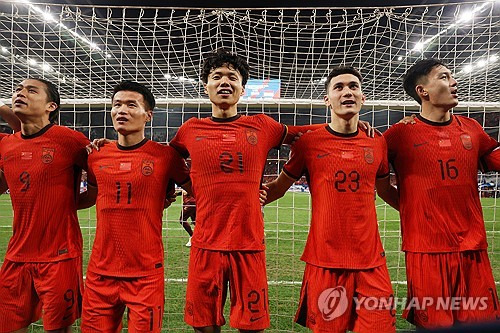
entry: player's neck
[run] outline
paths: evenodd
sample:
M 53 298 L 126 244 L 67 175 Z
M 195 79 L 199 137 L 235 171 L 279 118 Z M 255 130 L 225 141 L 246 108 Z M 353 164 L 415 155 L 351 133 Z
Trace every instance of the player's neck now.
M 227 108 L 220 107 L 214 104 L 212 104 L 212 117 L 219 118 L 228 118 L 233 117 L 237 115 L 237 104 L 230 106 Z
M 41 119 L 39 118 L 34 120 L 28 119 L 24 119 L 21 123 L 21 133 L 26 136 L 28 136 L 33 135 L 37 133 L 45 127 L 50 124 L 50 123 L 49 119 Z
M 431 105 L 423 105 L 421 110 L 420 115 L 424 118 L 431 121 L 440 123 L 442 122 L 446 122 L 450 120 L 451 114 L 449 109 L 444 109 L 441 107 L 435 107 Z
M 144 132 L 133 132 L 135 133 L 130 133 L 126 135 L 120 134 L 119 132 L 118 137 L 118 143 L 120 146 L 127 147 L 133 146 L 141 142 L 145 137 Z
M 349 134 L 357 132 L 359 117 L 359 113 L 354 116 L 349 118 L 342 118 L 338 116 L 332 114 L 332 118 L 330 123 L 329 124 L 330 128 L 336 132 L 344 134 Z

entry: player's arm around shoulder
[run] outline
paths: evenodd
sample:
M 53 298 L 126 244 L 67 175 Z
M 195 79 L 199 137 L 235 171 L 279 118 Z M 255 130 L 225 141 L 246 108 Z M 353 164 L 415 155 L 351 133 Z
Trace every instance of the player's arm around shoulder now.
M 276 200 L 284 196 L 286 192 L 295 181 L 293 178 L 284 171 L 282 171 L 278 177 L 274 180 L 264 185 L 264 188 L 267 194 L 264 205 Z
M 8 124 L 12 129 L 16 132 L 21 130 L 21 124 L 19 118 L 15 115 L 10 107 L 4 104 L 0 101 L 0 115 Z
M 8 188 L 8 186 L 4 175 L 3 170 L 0 169 L 0 195 L 6 192 Z
M 97 183 L 96 178 L 92 169 L 93 165 L 94 165 L 93 161 L 97 155 L 104 153 L 102 152 L 97 152 L 92 155 L 89 155 L 87 163 L 88 167 L 87 168 L 87 190 L 79 194 L 78 199 L 77 209 L 84 209 L 89 208 L 95 205 L 98 192 Z
M 377 134 L 376 138 L 378 146 L 378 152 L 382 155 L 382 159 L 377 173 L 376 186 L 377 194 L 386 202 L 395 209 L 399 211 L 399 194 L 396 188 L 391 184 L 390 179 L 389 164 L 388 159 L 387 144 L 384 136 L 378 135 Z

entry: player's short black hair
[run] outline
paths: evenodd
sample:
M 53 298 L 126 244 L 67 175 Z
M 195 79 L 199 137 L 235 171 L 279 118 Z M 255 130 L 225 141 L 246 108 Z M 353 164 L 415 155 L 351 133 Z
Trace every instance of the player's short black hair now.
M 132 81 L 122 81 L 115 86 L 111 98 L 112 101 L 117 92 L 122 91 L 133 91 L 139 93 L 143 96 L 145 104 L 147 110 L 154 110 L 155 104 L 155 99 L 153 95 L 149 89 L 144 85 L 140 83 Z
M 202 71 L 201 76 L 202 82 L 207 83 L 210 72 L 217 68 L 225 66 L 230 66 L 241 74 L 242 78 L 242 85 L 245 86 L 248 80 L 249 76 L 249 72 L 250 68 L 246 60 L 242 57 L 238 55 L 229 52 L 222 48 L 218 49 L 205 55 L 205 59 L 202 67 Z
M 421 98 L 420 98 L 415 89 L 416 86 L 421 83 L 424 78 L 432 71 L 435 66 L 441 66 L 448 67 L 443 61 L 433 58 L 418 61 L 410 67 L 404 77 L 403 82 L 404 91 L 414 99 L 420 104 L 422 104 Z
M 346 74 L 351 74 L 355 76 L 359 79 L 360 83 L 362 83 L 363 79 L 361 74 L 358 70 L 351 66 L 337 66 L 332 69 L 325 82 L 325 89 L 328 94 L 328 88 L 330 83 L 333 78 L 339 75 Z
M 38 81 L 44 84 L 48 99 L 47 101 L 49 102 L 53 102 L 57 104 L 57 108 L 49 114 L 49 121 L 52 123 L 57 121 L 60 109 L 60 96 L 58 88 L 55 84 L 47 80 L 41 78 L 35 77 L 31 77 L 27 79 L 29 79 Z

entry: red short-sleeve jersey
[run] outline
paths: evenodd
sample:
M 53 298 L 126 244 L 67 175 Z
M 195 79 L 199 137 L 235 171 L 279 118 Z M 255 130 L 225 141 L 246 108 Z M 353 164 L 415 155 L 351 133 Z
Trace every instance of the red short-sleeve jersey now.
M 9 187 L 14 214 L 13 227 L 13 235 L 9 242 L 6 259 L 17 262 L 52 262 L 82 256 L 82 238 L 77 218 L 76 205 L 82 168 L 86 169 L 87 154 L 85 148 L 89 141 L 82 133 L 61 126 L 50 124 L 34 135 L 26 136 L 18 132 L 3 139 L 0 145 L 0 153 L 2 160 L 2 168 Z
M 206 249 L 227 251 L 246 250 L 265 250 L 263 220 L 258 194 L 268 153 L 271 148 L 280 146 L 286 134 L 286 127 L 264 114 L 252 116 L 236 116 L 224 119 L 210 117 L 202 119 L 192 118 L 182 125 L 170 144 L 180 152 L 184 157 L 191 156 L 191 177 L 196 200 L 197 212 L 196 228 L 192 240 L 193 246 Z
M 379 237 L 375 205 L 375 182 L 377 178 L 387 177 L 389 173 L 387 158 L 387 148 L 384 138 L 378 134 L 375 138 L 369 138 L 365 132 L 357 132 L 347 135 L 335 132 L 328 125 L 313 132 L 304 134 L 292 148 L 292 155 L 282 170 L 289 176 L 297 180 L 305 173 L 308 181 L 312 200 L 312 212 L 311 225 L 302 260 L 312 265 L 329 268 L 356 269 L 366 269 L 376 267 L 385 263 L 385 254 Z
M 452 115 L 449 121 L 444 123 L 437 123 L 427 120 L 419 115 L 414 125 L 395 124 L 384 133 L 388 145 L 389 159 L 397 174 L 402 232 L 402 250 L 413 252 L 447 252 L 486 249 L 487 245 L 484 223 L 477 183 L 477 173 L 480 159 L 498 146 L 498 142 L 487 135 L 477 121 L 466 117 Z
M 104 275 L 124 277 L 134 277 L 151 275 L 163 269 L 162 217 L 168 185 L 172 180 L 181 185 L 189 180 L 189 171 L 184 161 L 173 148 L 145 139 L 138 144 L 130 147 L 124 147 L 114 143 L 103 146 L 100 150 L 89 155 L 89 180 L 95 180 L 98 190 L 96 204 L 97 222 L 96 235 L 88 267 L 89 271 Z

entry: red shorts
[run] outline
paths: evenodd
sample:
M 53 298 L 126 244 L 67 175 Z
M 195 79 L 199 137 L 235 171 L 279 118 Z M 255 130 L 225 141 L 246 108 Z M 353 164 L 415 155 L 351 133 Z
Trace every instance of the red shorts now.
M 183 221 L 187 221 L 190 217 L 193 224 L 194 224 L 196 220 L 196 206 L 188 205 L 187 206 L 183 206 L 183 209 L 181 215 L 181 220 Z
M 395 332 L 396 314 L 393 303 L 394 299 L 393 292 L 386 264 L 375 268 L 363 270 L 330 269 L 306 264 L 298 309 L 294 320 L 299 324 L 309 328 L 314 332 L 344 332 L 348 330 L 359 332 Z
M 125 278 L 104 276 L 87 271 L 86 288 L 83 301 L 81 332 L 120 332 L 125 308 L 128 308 L 128 332 L 160 332 L 162 327 L 162 320 L 164 309 L 164 278 L 163 273 L 149 276 L 134 278 Z
M 81 257 L 57 262 L 45 263 L 22 263 L 5 260 L 0 271 L 0 332 L 8 332 L 24 328 L 43 317 L 44 330 L 58 330 L 72 325 L 76 319 L 80 317 L 81 311 L 81 297 L 83 290 L 82 270 Z
M 227 293 L 227 287 L 229 283 L 231 305 L 230 310 L 230 325 L 234 328 L 242 330 L 260 330 L 268 328 L 270 324 L 265 253 L 264 251 L 243 251 L 225 252 L 208 250 L 192 247 L 190 255 L 185 312 L 184 319 L 187 324 L 194 327 L 223 326 L 225 322 L 223 311 Z
M 407 304 L 402 316 L 410 322 L 420 327 L 426 328 L 451 326 L 457 323 L 494 320 L 500 315 L 498 298 L 490 264 L 486 250 L 446 253 L 416 253 L 406 252 L 406 268 L 408 285 Z

